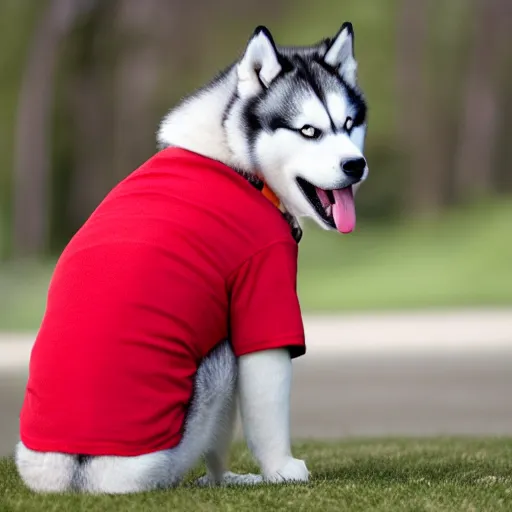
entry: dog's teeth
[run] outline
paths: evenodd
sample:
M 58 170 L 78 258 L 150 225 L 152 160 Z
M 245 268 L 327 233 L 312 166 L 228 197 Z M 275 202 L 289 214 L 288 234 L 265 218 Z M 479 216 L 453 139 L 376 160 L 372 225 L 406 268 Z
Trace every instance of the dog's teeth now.
M 332 212 L 332 205 L 328 205 L 325 209 L 326 213 L 327 216 L 331 216 Z

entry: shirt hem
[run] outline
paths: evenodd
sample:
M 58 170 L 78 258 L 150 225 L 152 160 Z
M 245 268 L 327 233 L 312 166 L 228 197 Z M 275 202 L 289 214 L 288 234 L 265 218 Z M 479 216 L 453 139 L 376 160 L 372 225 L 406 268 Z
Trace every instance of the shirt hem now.
M 64 453 L 74 455 L 103 456 L 124 456 L 128 457 L 144 455 L 165 450 L 171 449 L 177 446 L 181 439 L 181 436 L 174 436 L 171 441 L 150 447 L 128 447 L 122 444 L 110 443 L 67 443 L 60 441 L 45 440 L 45 441 L 35 439 L 22 435 L 21 440 L 26 447 L 34 451 L 43 452 L 53 452 Z
M 306 353 L 306 346 L 303 334 L 296 334 L 298 335 L 285 336 L 269 341 L 262 341 L 247 343 L 244 344 L 244 350 L 238 350 L 234 347 L 234 352 L 237 357 L 264 350 L 281 349 L 289 349 L 290 353 L 292 359 L 302 356 Z

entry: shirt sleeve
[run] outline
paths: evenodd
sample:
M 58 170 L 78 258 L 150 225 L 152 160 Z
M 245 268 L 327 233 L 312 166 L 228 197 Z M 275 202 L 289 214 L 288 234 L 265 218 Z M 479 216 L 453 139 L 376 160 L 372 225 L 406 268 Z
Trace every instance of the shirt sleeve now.
M 297 244 L 288 242 L 276 243 L 257 253 L 244 263 L 235 273 L 232 279 L 230 302 L 230 327 L 231 341 L 235 355 L 239 356 L 256 351 L 280 348 L 288 348 L 292 357 L 297 357 L 305 354 L 305 339 L 301 311 L 296 290 L 297 274 Z

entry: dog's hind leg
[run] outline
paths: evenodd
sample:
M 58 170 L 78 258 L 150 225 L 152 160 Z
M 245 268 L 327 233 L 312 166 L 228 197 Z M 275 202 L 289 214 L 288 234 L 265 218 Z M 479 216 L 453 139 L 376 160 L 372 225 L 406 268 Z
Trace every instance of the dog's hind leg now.
M 213 444 L 205 455 L 205 461 L 207 470 L 207 474 L 196 481 L 196 484 L 200 486 L 214 486 L 223 484 L 234 485 L 251 485 L 263 482 L 263 476 L 250 473 L 240 474 L 227 471 L 229 454 L 230 447 L 234 433 L 237 407 L 236 392 L 234 398 L 225 416 L 225 420 L 220 423 L 212 439 Z
M 227 471 L 229 452 L 234 432 L 237 408 L 237 394 L 235 390 L 230 398 L 228 396 L 224 404 L 225 410 L 220 416 L 221 420 L 212 432 L 211 444 L 205 455 L 205 461 L 207 470 L 207 474 L 196 481 L 199 486 L 207 486 L 223 484 L 253 484 L 262 482 L 262 476 L 253 474 L 238 474 Z M 226 342 L 220 350 L 221 357 L 216 359 L 216 364 L 225 365 L 226 361 L 230 361 L 230 357 L 226 354 L 222 355 L 223 349 L 231 351 L 230 345 Z M 209 386 L 209 379 L 197 384 L 201 385 L 204 384 Z M 223 371 L 220 368 L 215 371 Z
M 82 464 L 77 484 L 80 489 L 86 492 L 111 494 L 139 492 L 176 485 L 199 461 L 206 454 L 211 453 L 217 442 L 218 437 L 230 414 L 236 386 L 237 366 L 236 359 L 228 342 L 223 342 L 212 351 L 201 363 L 196 374 L 193 399 L 187 415 L 184 433 L 181 441 L 178 446 L 172 449 L 134 457 L 92 457 Z
M 222 481 L 227 468 L 229 452 L 235 426 L 236 412 L 236 392 L 234 391 L 231 397 L 226 399 L 224 406 L 224 410 L 221 416 L 221 421 L 216 425 L 211 433 L 210 443 L 204 456 L 205 461 L 208 474 L 197 482 L 200 484 L 217 484 Z M 209 385 L 205 380 L 202 384 Z
M 15 456 L 15 461 L 19 475 L 27 487 L 36 492 L 62 492 L 71 491 L 73 487 L 73 479 L 79 467 L 78 456 L 53 452 L 40 452 L 34 451 L 28 448 L 20 441 L 16 447 Z
M 234 432 L 236 415 L 236 395 L 235 393 L 232 403 L 227 405 L 227 409 L 224 421 L 217 426 L 217 430 L 213 434 L 212 445 L 205 455 L 205 460 L 207 471 L 207 475 L 199 480 L 198 484 L 202 485 L 209 484 L 219 484 L 224 480 L 228 465 L 229 452 Z

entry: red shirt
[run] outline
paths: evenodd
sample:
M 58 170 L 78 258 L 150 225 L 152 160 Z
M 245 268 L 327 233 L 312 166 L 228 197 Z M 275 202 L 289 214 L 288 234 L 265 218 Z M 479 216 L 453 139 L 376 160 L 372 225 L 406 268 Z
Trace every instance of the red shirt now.
M 305 353 L 303 325 L 296 290 L 297 246 L 280 211 L 246 180 L 224 164 L 181 149 L 167 149 L 155 155 L 112 190 L 70 242 L 59 259 L 49 289 L 46 312 L 31 355 L 29 378 L 21 416 L 21 440 L 33 450 L 84 454 L 132 456 L 170 448 L 179 442 L 195 373 L 202 358 L 219 342 L 229 337 L 236 355 L 289 346 L 294 357 Z

